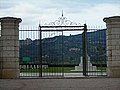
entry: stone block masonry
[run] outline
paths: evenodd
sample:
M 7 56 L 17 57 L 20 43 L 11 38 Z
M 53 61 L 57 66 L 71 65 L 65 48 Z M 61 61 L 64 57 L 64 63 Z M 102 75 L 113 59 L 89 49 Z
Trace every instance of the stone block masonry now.
M 19 78 L 19 24 L 22 20 L 20 18 L 8 17 L 2 17 L 4 18 L 0 18 L 1 26 L 1 32 L 0 47 L 0 78 L 5 78 L 9 79 L 14 78 Z
M 106 22 L 107 30 L 107 39 L 106 37 L 107 41 L 106 39 L 107 43 L 107 60 L 108 58 L 107 65 L 107 75 L 110 77 L 120 77 L 120 16 L 114 16 L 112 17 L 104 18 L 103 21 Z

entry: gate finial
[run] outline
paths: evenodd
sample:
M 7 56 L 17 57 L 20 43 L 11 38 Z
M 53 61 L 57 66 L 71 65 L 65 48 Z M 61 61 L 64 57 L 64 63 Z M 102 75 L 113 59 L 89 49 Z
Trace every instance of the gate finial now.
M 41 25 L 41 21 L 39 19 L 39 28 Z
M 63 16 L 63 9 L 62 11 L 62 18 Z

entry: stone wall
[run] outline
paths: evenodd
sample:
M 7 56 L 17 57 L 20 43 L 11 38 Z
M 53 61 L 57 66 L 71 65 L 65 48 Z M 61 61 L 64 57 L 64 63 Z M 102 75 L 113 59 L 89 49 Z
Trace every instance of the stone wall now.
M 108 59 L 107 64 L 107 75 L 110 77 L 120 77 L 120 16 L 116 16 L 112 17 L 104 18 L 103 21 L 106 22 L 107 30 L 107 41 L 106 39 L 107 43 L 107 61 Z
M 21 19 L 20 18 L 8 17 L 3 17 L 5 18 L 0 18 L 1 26 L 1 38 L 0 43 L 1 41 L 0 48 L 1 49 L 0 52 L 1 50 L 0 55 L 0 78 L 19 78 L 19 24 L 21 21 Z

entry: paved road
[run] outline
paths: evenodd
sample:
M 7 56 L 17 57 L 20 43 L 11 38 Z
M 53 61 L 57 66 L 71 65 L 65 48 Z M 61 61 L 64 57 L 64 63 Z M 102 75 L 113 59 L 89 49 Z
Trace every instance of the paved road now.
M 73 78 L 69 79 L 0 79 L 0 90 L 120 90 L 120 78 L 79 78 L 73 79 L 75 78 L 71 79 Z

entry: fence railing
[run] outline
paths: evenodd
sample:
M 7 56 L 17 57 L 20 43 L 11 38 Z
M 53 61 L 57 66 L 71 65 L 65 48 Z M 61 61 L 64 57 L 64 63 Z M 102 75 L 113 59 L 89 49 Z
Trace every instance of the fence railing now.
M 66 77 L 71 76 L 73 75 L 75 77 L 83 76 L 83 71 L 84 66 L 82 60 L 82 49 L 83 41 L 82 37 L 83 29 L 79 31 L 78 29 L 72 30 L 73 29 L 69 29 L 69 30 L 64 27 L 62 27 L 62 30 L 60 26 L 57 26 L 58 29 L 55 27 L 50 26 L 50 30 L 48 27 L 44 27 L 48 29 L 42 29 L 41 32 L 41 41 L 42 49 L 40 49 L 40 31 L 36 29 L 24 29 L 19 31 L 20 37 L 19 35 L 20 41 L 20 64 L 21 76 L 26 76 L 27 73 L 29 77 L 42 74 L 42 76 L 55 76 L 53 77 L 59 76 Z M 106 29 L 88 29 L 86 34 L 87 39 L 86 37 L 87 43 L 86 41 L 87 47 L 87 52 L 88 58 L 85 59 L 89 59 L 86 63 L 86 72 L 85 70 L 86 75 L 91 76 L 102 76 L 106 75 L 106 66 L 107 68 L 106 61 Z M 39 50 L 42 50 L 42 65 L 39 57 L 39 56 Z M 79 28 L 78 26 L 74 28 Z M 53 31 L 52 29 L 53 27 Z M 25 59 L 26 57 L 26 61 Z

